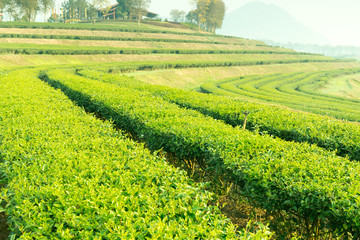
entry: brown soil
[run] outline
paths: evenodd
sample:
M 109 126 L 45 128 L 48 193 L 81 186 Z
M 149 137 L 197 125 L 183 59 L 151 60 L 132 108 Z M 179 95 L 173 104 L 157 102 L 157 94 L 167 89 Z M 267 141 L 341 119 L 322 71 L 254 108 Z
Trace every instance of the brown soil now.
M 5 213 L 0 213 L 0 240 L 4 240 L 8 239 L 8 235 L 9 237 L 10 232 L 8 228 L 7 221 L 7 217 Z
M 266 220 L 264 217 L 265 215 L 265 211 L 261 209 L 251 206 L 243 196 L 233 194 L 228 195 L 220 197 L 217 202 L 219 206 L 220 211 L 234 223 L 240 229 L 246 228 L 250 220 L 254 222 L 262 222 Z

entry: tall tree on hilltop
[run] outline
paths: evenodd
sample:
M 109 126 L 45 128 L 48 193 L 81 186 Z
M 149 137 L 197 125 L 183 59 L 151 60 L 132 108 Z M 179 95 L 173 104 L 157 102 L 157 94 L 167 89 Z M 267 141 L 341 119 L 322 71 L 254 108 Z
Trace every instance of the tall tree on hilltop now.
M 76 0 L 70 0 L 63 2 L 62 5 L 65 10 L 65 16 L 66 14 L 65 18 L 68 19 L 75 19 Z
M 197 16 L 198 20 L 198 25 L 199 31 L 200 29 L 202 25 L 203 27 L 207 20 L 207 13 L 208 13 L 211 2 L 211 0 L 194 0 L 193 2 L 195 3 L 197 8 L 196 11 Z
M 189 12 L 186 16 L 186 18 L 187 22 L 192 23 L 197 23 L 198 21 L 198 16 L 196 12 L 196 10 L 193 10 Z
M 0 7 L 1 13 L 3 11 L 7 3 L 5 2 L 8 0 L 0 0 Z
M 125 19 L 125 18 L 130 16 L 131 19 L 131 0 L 117 0 L 118 4 L 118 7 L 117 8 L 120 13 L 124 19 Z
M 83 19 L 82 18 L 82 13 L 84 14 L 84 18 L 86 18 L 86 16 L 85 12 L 88 7 L 88 1 L 86 0 L 76 0 L 75 4 L 76 6 L 78 17 L 79 20 Z
M 184 21 L 185 15 L 186 13 L 184 11 L 176 9 L 172 9 L 174 10 L 171 10 L 170 15 L 171 19 L 175 22 L 180 22 Z
M 199 31 L 201 27 L 205 28 L 209 31 L 214 32 L 217 28 L 221 28 L 225 14 L 225 5 L 223 1 L 224 0 L 192 0 L 192 4 L 196 6 L 196 10 L 189 12 L 188 17 L 192 20 L 196 19 L 198 25 Z M 196 18 L 195 19 L 194 14 L 196 14 Z
M 91 5 L 95 7 L 95 8 L 100 10 L 104 16 L 110 11 L 111 1 L 109 0 L 92 0 Z
M 54 7 L 55 1 L 53 0 L 40 0 L 40 4 L 44 14 L 44 22 L 46 22 L 46 17 L 48 10 L 49 10 Z
M 20 8 L 21 12 L 23 15 L 25 20 L 31 22 L 35 20 L 38 10 L 39 12 L 40 3 L 39 5 L 39 0 L 15 0 L 16 5 Z
M 15 1 L 13 0 L 6 0 L 4 1 L 5 5 L 4 6 L 6 11 L 9 16 L 10 23 L 12 20 L 12 19 L 17 17 L 18 10 L 18 6 L 17 6 Z
M 151 2 L 151 0 L 129 0 L 131 4 L 131 12 L 133 12 L 137 19 L 138 25 L 140 28 L 141 21 L 143 16 L 146 16 L 147 12 L 147 10 Z
M 6 8 L 8 0 L 0 0 L 0 12 L 3 13 L 5 8 Z M 1 19 L 2 22 L 2 16 L 0 17 Z
M 206 18 L 206 27 L 208 31 L 215 33 L 216 29 L 222 27 L 223 21 L 225 14 L 225 5 L 223 1 L 224 0 L 212 0 L 209 6 L 208 13 L 207 11 Z
M 93 20 L 95 24 L 95 20 L 98 16 L 98 12 L 94 5 L 90 4 L 89 5 L 87 9 L 87 16 L 88 18 Z

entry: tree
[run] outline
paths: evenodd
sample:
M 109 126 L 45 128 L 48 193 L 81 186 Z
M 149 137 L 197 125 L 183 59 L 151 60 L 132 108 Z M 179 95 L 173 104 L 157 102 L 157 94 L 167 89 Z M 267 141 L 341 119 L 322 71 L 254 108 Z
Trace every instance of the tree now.
M 5 9 L 8 15 L 9 15 L 10 21 L 11 22 L 13 18 L 17 18 L 18 8 L 14 0 L 8 0 L 6 1 L 5 2 Z
M 31 22 L 35 20 L 37 13 L 39 10 L 39 1 L 37 0 L 15 0 L 16 5 L 20 8 L 21 12 L 22 13 L 25 20 Z
M 210 3 L 211 5 L 211 0 L 195 0 L 197 8 L 196 11 L 197 16 L 198 20 L 198 27 L 200 31 L 201 26 L 205 26 L 204 25 L 206 22 L 207 12 L 208 14 Z
M 67 1 L 66 1 L 62 3 L 62 7 L 64 8 L 64 15 L 65 19 L 64 19 L 66 23 L 67 18 L 68 19 L 75 19 L 76 0 L 69 0 Z
M 198 21 L 198 17 L 196 11 L 197 10 L 193 10 L 189 12 L 186 16 L 186 18 L 187 22 L 192 23 L 197 23 Z
M 46 22 L 46 17 L 48 10 L 52 8 L 53 6 L 54 8 L 55 1 L 53 0 L 40 0 L 40 4 L 44 14 L 44 22 Z
M 108 12 L 109 12 L 111 4 L 110 0 L 92 0 L 92 4 L 95 8 L 100 10 L 104 17 Z
M 129 0 L 131 4 L 131 12 L 135 15 L 137 19 L 138 25 L 140 28 L 140 24 L 143 16 L 146 16 L 147 10 L 151 2 L 151 0 Z
M 77 9 L 78 19 L 81 20 L 82 18 L 82 13 L 84 14 L 84 18 L 86 18 L 86 10 L 88 6 L 88 4 L 87 0 L 76 0 L 75 3 L 76 11 Z
M 124 19 L 131 15 L 131 0 L 130 1 L 128 0 L 117 0 L 118 3 L 117 10 Z
M 196 6 L 196 10 L 189 12 L 187 18 L 192 20 L 191 21 L 195 19 L 198 25 L 199 31 L 201 27 L 205 29 L 205 27 L 208 31 L 215 32 L 216 28 L 221 28 L 225 14 L 225 5 L 223 1 L 224 0 L 192 0 L 193 4 Z
M 0 0 L 0 12 L 3 13 L 8 1 L 9 0 Z M 0 21 L 2 21 L 2 15 L 0 18 L 1 18 Z
M 88 19 L 93 19 L 95 22 L 95 20 L 98 16 L 98 12 L 95 6 L 94 8 L 94 5 L 90 4 L 89 4 L 87 9 L 86 10 Z
M 63 1 L 62 7 L 65 9 L 66 19 L 68 15 L 69 17 L 69 19 L 78 19 L 80 20 L 84 18 L 86 19 L 87 17 L 87 10 L 89 7 L 88 1 L 86 0 L 69 0 L 64 2 Z
M 88 6 L 87 13 L 87 17 L 94 20 L 94 24 L 95 22 L 95 20 L 98 16 L 98 12 L 96 8 L 96 7 L 91 4 Z
M 175 22 L 183 22 L 185 17 L 185 14 L 187 14 L 183 11 L 177 9 L 173 9 L 172 11 L 171 9 L 170 15 L 171 19 Z
M 222 27 L 223 21 L 225 14 L 225 5 L 223 1 L 224 0 L 212 0 L 209 6 L 208 13 L 207 11 L 206 18 L 206 27 L 208 31 L 215 33 L 216 29 Z
M 7 0 L 0 0 L 0 8 L 2 14 L 3 12 L 3 11 L 7 3 Z

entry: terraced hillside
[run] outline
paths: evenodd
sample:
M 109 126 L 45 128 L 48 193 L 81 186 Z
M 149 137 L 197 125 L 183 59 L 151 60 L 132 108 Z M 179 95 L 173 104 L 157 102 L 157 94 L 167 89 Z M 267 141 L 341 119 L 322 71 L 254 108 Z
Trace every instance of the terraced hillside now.
M 342 60 L 280 48 L 270 47 L 261 42 L 194 31 L 186 28 L 169 28 L 166 23 L 154 25 L 149 23 L 138 29 L 135 23 L 101 24 L 46 24 L 0 23 L 0 91 L 0 153 L 2 176 L 3 230 L 4 238 L 45 239 L 286 239 L 297 236 L 301 239 L 356 239 L 360 237 L 360 174 L 360 149 L 359 100 L 349 94 L 345 97 L 331 87 L 342 83 L 345 78 L 355 87 L 360 69 L 360 62 Z
M 317 90 L 325 86 L 332 79 L 341 77 L 358 76 L 360 69 L 355 69 L 325 71 L 306 73 L 294 73 L 263 75 L 257 75 L 223 80 L 218 82 L 204 84 L 201 88 L 204 91 L 224 95 L 236 96 L 245 100 L 249 100 L 274 103 L 290 107 L 294 109 L 326 115 L 332 116 L 341 119 L 345 119 L 353 121 L 360 121 L 360 101 L 357 99 L 347 98 L 319 93 Z

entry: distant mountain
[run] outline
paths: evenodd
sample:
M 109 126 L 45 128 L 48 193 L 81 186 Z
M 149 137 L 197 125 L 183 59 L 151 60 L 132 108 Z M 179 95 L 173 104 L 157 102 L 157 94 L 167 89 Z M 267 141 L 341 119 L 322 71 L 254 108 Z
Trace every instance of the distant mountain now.
M 329 42 L 326 38 L 300 22 L 283 9 L 275 5 L 256 1 L 249 3 L 238 9 L 226 15 L 224 21 L 223 28 L 217 32 L 224 35 L 229 35 L 252 39 L 265 40 L 270 40 L 285 43 L 292 42 L 296 43 L 315 44 L 328 44 Z

